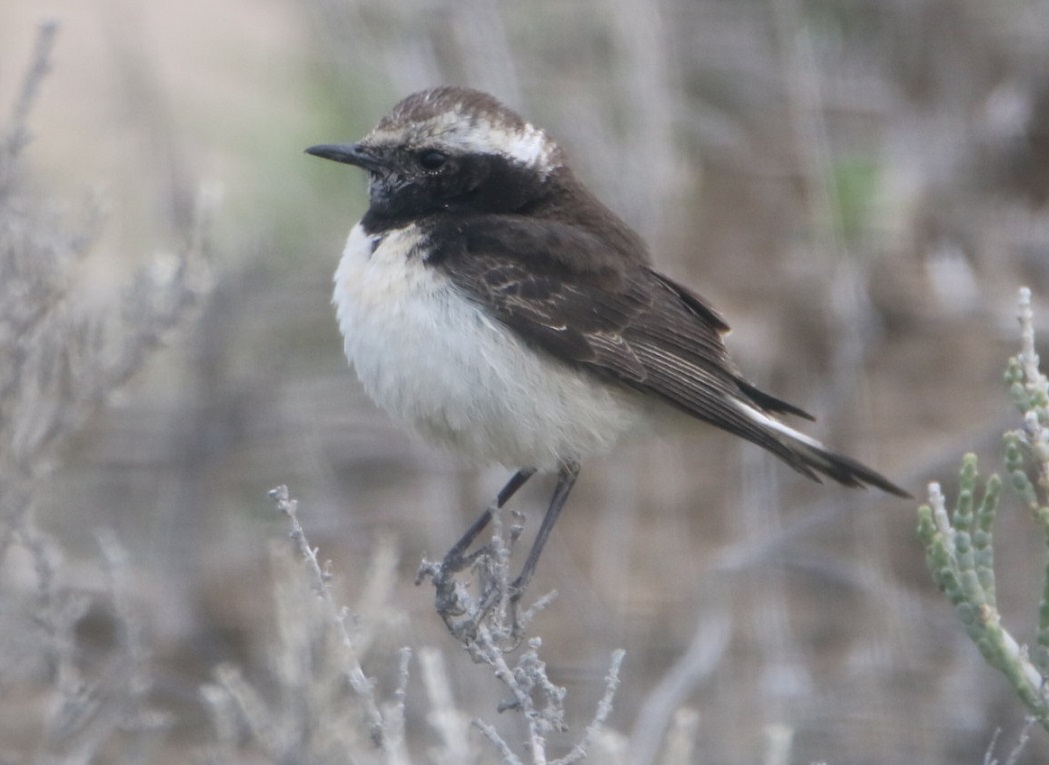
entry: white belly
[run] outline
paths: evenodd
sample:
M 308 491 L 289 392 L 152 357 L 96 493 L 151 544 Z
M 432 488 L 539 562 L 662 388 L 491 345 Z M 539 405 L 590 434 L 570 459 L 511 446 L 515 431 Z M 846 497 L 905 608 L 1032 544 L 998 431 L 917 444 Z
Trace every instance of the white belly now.
M 509 329 L 487 316 L 465 299 L 438 270 L 425 265 L 420 253 L 412 251 L 420 239 L 415 226 L 386 233 L 381 239 L 367 236 L 358 223 L 351 232 L 335 276 L 334 302 L 348 357 L 368 394 L 384 409 L 428 439 L 477 461 L 499 463 L 509 467 L 551 468 L 564 460 L 575 460 L 608 450 L 620 437 L 637 425 L 646 408 L 639 395 L 598 381 L 525 346 Z

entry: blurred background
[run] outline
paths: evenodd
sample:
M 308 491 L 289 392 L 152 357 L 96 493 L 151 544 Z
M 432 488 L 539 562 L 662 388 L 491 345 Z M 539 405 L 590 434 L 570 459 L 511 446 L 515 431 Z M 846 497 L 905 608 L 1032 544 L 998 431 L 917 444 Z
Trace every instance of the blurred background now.
M 0 6 L 0 120 L 9 119 L 44 13 L 60 22 L 49 76 L 40 83 L 18 172 L 19 194 L 74 231 L 90 229 L 90 244 L 70 274 L 70 296 L 85 315 L 114 306 L 134 274 L 163 265 L 204 227 L 207 265 L 189 309 L 127 379 L 96 397 L 29 486 L 36 522 L 63 552 L 62 580 L 99 588 L 97 528 L 111 529 L 125 548 L 152 660 L 149 703 L 172 717 L 150 761 L 181 761 L 211 735 L 197 690 L 221 661 L 263 677 L 274 621 L 268 551 L 288 531 L 265 492 L 284 482 L 301 502 L 301 520 L 348 594 L 360 585 L 378 541 L 392 539 L 401 556 L 393 599 L 408 618 L 393 623 L 367 672 L 381 675 L 401 644 L 447 649 L 456 696 L 469 714 L 492 716 L 501 689 L 457 650 L 433 611 L 432 590 L 411 584 L 420 558 L 441 556 L 506 480 L 506 471 L 466 466 L 400 432 L 368 402 L 345 363 L 330 301 L 331 278 L 347 231 L 366 205 L 362 174 L 302 155 L 306 145 L 358 139 L 404 94 L 440 83 L 487 89 L 559 140 L 580 177 L 650 242 L 657 266 L 713 301 L 733 325 L 728 347 L 752 381 L 818 416 L 807 432 L 870 464 L 919 497 L 932 479 L 952 487 L 962 452 L 976 450 L 987 469 L 1000 469 L 1000 435 L 1017 422 L 1001 380 L 1006 358 L 1018 351 L 1016 289 L 1032 287 L 1043 339 L 1049 328 L 1049 2 L 959 0 L 532 0 L 526 4 L 486 0 L 185 0 L 175 3 L 110 0 L 8 0 Z M 628 650 L 611 726 L 629 737 L 635 762 L 651 762 L 670 714 L 683 705 L 698 711 L 696 742 L 704 763 L 762 762 L 771 725 L 793 730 L 793 763 L 980 763 L 998 727 L 1007 753 L 1024 717 L 1004 680 L 985 666 L 926 572 L 912 503 L 870 492 L 811 484 L 749 445 L 700 427 L 683 436 L 634 444 L 589 464 L 548 547 L 531 591 L 559 590 L 559 598 L 536 622 L 553 680 L 567 687 L 576 734 L 585 726 L 614 648 Z M 1005 508 L 998 533 L 1000 607 L 1019 639 L 1032 640 L 1045 551 L 1027 516 Z M 9 646 L 6 662 L 23 669 L 0 697 L 1 736 L 15 752 L 32 727 L 15 708 L 48 676 Z M 75 628 L 86 652 L 104 652 L 114 627 L 104 613 L 88 612 Z M 538 480 L 514 500 L 534 532 L 552 484 Z M 409 708 L 409 741 L 421 753 L 428 739 L 421 711 Z M 1045 762 L 1049 741 L 1037 730 L 1022 762 Z M 1 575 L 15 581 L 27 577 L 9 556 Z M 124 762 L 119 747 L 97 761 Z

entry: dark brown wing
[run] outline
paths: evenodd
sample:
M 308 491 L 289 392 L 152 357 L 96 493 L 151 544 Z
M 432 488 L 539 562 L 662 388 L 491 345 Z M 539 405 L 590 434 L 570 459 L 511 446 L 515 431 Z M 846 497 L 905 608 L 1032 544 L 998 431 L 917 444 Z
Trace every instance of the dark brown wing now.
M 454 230 L 433 237 L 434 250 L 429 262 L 447 274 L 464 294 L 517 333 L 525 341 L 559 359 L 641 391 L 655 395 L 697 417 L 765 447 L 808 476 L 816 478 L 809 466 L 770 429 L 747 414 L 741 403 L 761 411 L 805 413 L 762 392 L 742 380 L 729 359 L 720 335 L 729 329 L 722 318 L 693 293 L 644 266 L 615 259 L 595 236 L 555 222 L 495 217 L 461 222 Z

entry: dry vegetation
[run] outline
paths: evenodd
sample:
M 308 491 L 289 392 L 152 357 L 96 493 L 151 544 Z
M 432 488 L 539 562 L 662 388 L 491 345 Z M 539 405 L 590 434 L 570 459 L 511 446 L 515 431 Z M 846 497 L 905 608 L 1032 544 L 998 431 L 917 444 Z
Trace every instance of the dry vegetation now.
M 432 591 L 412 584 L 419 560 L 446 550 L 506 476 L 461 466 L 405 437 L 367 403 L 343 364 L 327 291 L 341 239 L 363 202 L 344 172 L 295 158 L 307 144 L 358 137 L 400 95 L 440 82 L 490 89 L 560 138 L 584 178 L 652 243 L 656 262 L 719 304 L 736 330 L 729 343 L 749 376 L 819 416 L 816 435 L 869 462 L 913 492 L 955 474 L 963 451 L 995 470 L 1003 431 L 1017 428 L 1000 380 L 1005 358 L 1016 353 L 1015 290 L 1032 288 L 1038 337 L 1049 335 L 1049 3 L 936 0 L 864 2 L 625 0 L 431 3 L 420 0 L 310 0 L 295 7 L 309 32 L 287 66 L 307 97 L 312 126 L 210 111 L 195 121 L 193 140 L 177 132 L 187 123 L 137 39 L 114 86 L 114 127 L 143 174 L 137 207 L 102 198 L 69 204 L 98 178 L 45 186 L 33 160 L 51 149 L 32 138 L 33 104 L 47 98 L 53 29 L 46 26 L 0 138 L 0 762 L 511 762 L 574 757 L 586 737 L 594 763 L 1005 763 L 1028 733 L 1017 763 L 1049 760 L 1046 733 L 1024 729 L 1026 709 L 975 649 L 925 570 L 913 506 L 869 493 L 809 485 L 751 448 L 705 430 L 636 445 L 588 466 L 545 555 L 532 591 L 559 594 L 532 622 L 529 642 L 503 657 L 496 642 L 463 652 L 433 611 Z M 1035 643 L 1046 547 L 1024 513 L 1003 503 L 995 522 L 996 609 L 1018 643 Z M 196 157 L 222 151 L 230 175 L 225 206 L 193 191 Z M 302 501 L 293 537 L 264 494 L 280 482 Z M 98 241 L 114 227 L 154 243 L 145 252 L 111 252 Z M 528 534 L 535 530 L 545 485 L 514 498 Z M 321 550 L 314 569 L 301 564 L 306 534 Z M 19 65 L 0 52 L 4 80 Z

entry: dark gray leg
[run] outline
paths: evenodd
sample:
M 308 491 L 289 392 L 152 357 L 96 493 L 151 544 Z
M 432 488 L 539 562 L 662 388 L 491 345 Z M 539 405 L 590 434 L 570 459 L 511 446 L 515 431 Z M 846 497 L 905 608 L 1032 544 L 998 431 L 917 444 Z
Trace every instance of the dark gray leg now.
M 579 463 L 566 463 L 561 466 L 558 475 L 558 480 L 547 511 L 543 519 L 535 540 L 524 566 L 520 574 L 511 586 L 513 601 L 518 600 L 527 588 L 529 582 L 534 573 L 543 548 L 558 518 L 579 475 L 580 467 Z
M 492 513 L 490 508 L 486 508 L 474 523 L 470 526 L 462 537 L 447 553 L 441 564 L 441 574 L 444 575 L 457 572 L 468 566 L 474 557 L 465 554 L 477 537 L 487 526 L 491 522 Z M 537 471 L 533 468 L 525 468 L 517 471 L 497 495 L 495 503 L 497 508 L 502 508 L 505 504 Z

